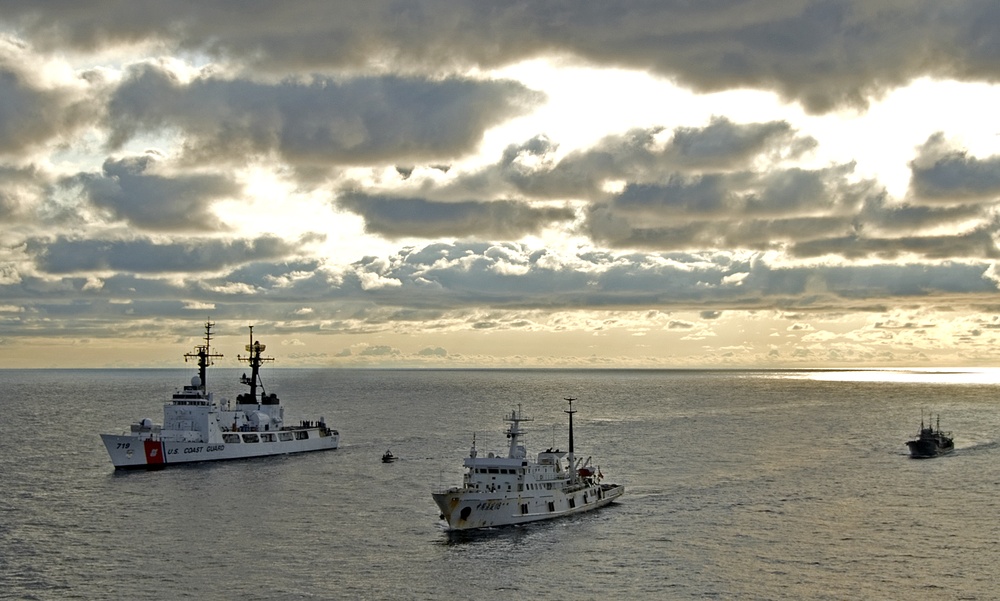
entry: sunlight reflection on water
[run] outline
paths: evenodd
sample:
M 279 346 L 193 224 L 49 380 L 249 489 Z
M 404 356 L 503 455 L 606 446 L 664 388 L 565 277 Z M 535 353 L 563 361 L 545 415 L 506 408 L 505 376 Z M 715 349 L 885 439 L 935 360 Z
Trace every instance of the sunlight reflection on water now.
M 873 382 L 929 384 L 1000 384 L 1000 369 L 996 368 L 901 368 L 881 369 L 831 370 L 806 371 L 782 374 L 789 379 L 807 379 L 817 381 L 844 382 Z

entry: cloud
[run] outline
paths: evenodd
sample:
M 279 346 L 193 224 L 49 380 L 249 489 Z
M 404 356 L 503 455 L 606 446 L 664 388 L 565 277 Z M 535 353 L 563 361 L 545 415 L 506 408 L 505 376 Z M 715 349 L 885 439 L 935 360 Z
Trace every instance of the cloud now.
M 910 192 L 916 200 L 939 203 L 990 202 L 995 203 L 1000 197 L 1000 156 L 993 156 L 986 159 L 978 159 L 968 156 L 966 152 L 950 146 L 941 132 L 932 135 L 918 150 L 918 155 L 910 164 L 911 171 Z
M 484 81 L 452 77 L 441 79 L 396 76 L 337 78 L 314 76 L 307 80 L 289 78 L 275 83 L 245 79 L 225 79 L 209 72 L 186 82 L 158 64 L 132 65 L 108 102 L 108 119 L 111 149 L 118 148 L 140 134 L 180 131 L 185 138 L 184 150 L 190 162 L 244 162 L 248 156 L 275 156 L 304 169 L 379 162 L 448 160 L 473 150 L 486 129 L 518 115 L 541 100 L 541 96 L 514 81 Z
M 927 205 L 893 201 L 884 194 L 877 194 L 866 199 L 857 221 L 859 227 L 863 227 L 866 231 L 885 232 L 919 232 L 939 229 L 944 224 L 952 226 L 960 232 L 963 224 L 982 224 L 992 220 L 989 207 L 978 203 L 927 206 Z
M 862 237 L 853 235 L 820 239 L 796 243 L 789 248 L 789 252 L 793 257 L 804 258 L 832 255 L 853 259 L 875 257 L 886 260 L 893 260 L 909 254 L 917 255 L 929 259 L 951 259 L 970 258 L 993 259 L 1000 258 L 1000 254 L 995 237 L 995 225 L 989 227 L 977 228 L 971 232 L 932 236 L 908 236 L 892 238 L 882 238 Z
M 420 350 L 418 353 L 419 356 L 442 357 L 446 357 L 448 354 L 444 348 L 440 347 L 428 347 Z
M 39 61 L 22 45 L 0 34 L 0 158 L 16 160 L 45 145 L 63 140 L 97 119 L 99 106 L 89 102 L 85 95 L 86 83 L 83 79 L 77 79 L 76 85 L 46 81 L 38 74 L 43 70 Z
M 261 72 L 345 70 L 390 65 L 401 71 L 441 73 L 474 67 L 491 68 L 555 53 L 594 65 L 651 71 L 702 92 L 745 87 L 772 90 L 816 113 L 847 106 L 864 107 L 870 98 L 926 74 L 941 78 L 994 80 L 998 77 L 997 45 L 969 41 L 989 39 L 983 28 L 998 20 L 998 7 L 986 0 L 943 6 L 930 0 L 880 5 L 877 10 L 861 0 L 789 2 L 763 0 L 722 5 L 675 1 L 646 3 L 591 1 L 568 4 L 488 5 L 472 0 L 410 2 L 404 7 L 389 0 L 373 0 L 360 6 L 315 0 L 297 2 L 293 11 L 278 5 L 247 11 L 236 5 L 227 9 L 192 1 L 163 5 L 148 2 L 125 7 L 93 1 L 68 5 L 28 2 L 7 2 L 4 17 L 27 39 L 42 48 L 91 52 L 145 43 L 247 64 L 248 69 Z
M 384 277 L 376 273 L 366 271 L 362 271 L 357 274 L 360 281 L 361 288 L 364 290 L 374 290 L 386 288 L 396 288 L 402 285 L 400 281 L 394 278 L 388 277 Z
M 785 121 L 774 121 L 762 123 L 737 124 L 724 117 L 713 117 L 709 125 L 701 128 L 689 127 L 680 127 L 674 130 L 673 137 L 663 154 L 665 164 L 677 169 L 721 170 L 743 168 L 761 156 L 767 156 L 773 159 L 795 158 L 816 147 L 817 141 L 810 137 L 799 137 L 792 127 Z
M 371 357 L 377 357 L 396 356 L 402 354 L 399 350 L 387 345 L 375 345 L 373 346 L 367 346 L 362 349 L 359 354 L 360 356 Z
M 763 250 L 828 238 L 833 234 L 848 236 L 856 233 L 858 213 L 865 203 L 884 192 L 873 182 L 854 182 L 850 179 L 854 166 L 848 164 L 815 170 L 797 168 L 777 169 L 761 172 L 711 173 L 688 176 L 667 175 L 662 182 L 639 185 L 630 184 L 607 201 L 593 204 L 588 210 L 584 227 L 586 233 L 596 241 L 618 248 L 640 248 L 670 250 L 686 250 L 718 247 Z
M 41 271 L 52 274 L 63 274 L 113 271 L 135 273 L 193 273 L 212 272 L 250 262 L 272 260 L 293 255 L 296 251 L 295 245 L 275 237 L 264 236 L 256 239 L 228 241 L 193 239 L 168 243 L 158 243 L 148 239 L 121 240 L 73 239 L 62 237 L 52 241 L 32 240 L 27 246 Z
M 676 128 L 668 138 L 659 127 L 604 138 L 591 148 L 575 151 L 557 161 L 551 159 L 558 146 L 543 135 L 505 149 L 498 163 L 438 184 L 426 181 L 416 184 L 422 196 L 406 196 L 398 192 L 379 194 L 357 191 L 343 192 L 338 205 L 365 217 L 366 231 L 394 238 L 409 236 L 511 238 L 537 233 L 544 227 L 568 223 L 577 217 L 569 206 L 551 207 L 550 201 L 591 201 L 582 231 L 597 242 L 620 248 L 685 249 L 721 243 L 762 250 L 807 232 L 853 231 L 853 215 L 872 191 L 870 183 L 851 183 L 852 163 L 814 171 L 780 166 L 789 158 L 801 156 L 816 144 L 812 138 L 800 136 L 785 122 L 737 124 L 721 117 L 700 128 Z M 622 191 L 612 195 L 605 190 L 608 182 L 624 182 Z M 729 219 L 717 219 L 724 211 Z
M 995 303 L 997 285 L 990 263 L 967 261 L 870 265 L 771 265 L 763 256 L 726 253 L 624 253 L 594 252 L 563 255 L 511 243 L 493 245 L 462 243 L 403 249 L 386 259 L 368 258 L 343 271 L 314 262 L 289 262 L 255 257 L 256 262 L 226 269 L 224 260 L 194 262 L 178 278 L 168 261 L 152 260 L 155 252 L 185 256 L 181 250 L 121 246 L 96 255 L 85 246 L 59 249 L 88 259 L 60 267 L 67 273 L 0 282 L 0 304 L 18 308 L 17 323 L 31 322 L 37 333 L 103 337 L 118 333 L 127 324 L 190 318 L 191 307 L 210 307 L 214 319 L 273 321 L 290 332 L 374 334 L 389 331 L 416 332 L 563 332 L 582 327 L 586 333 L 625 327 L 633 321 L 648 330 L 650 307 L 658 308 L 664 331 L 696 332 L 695 340 L 714 334 L 690 319 L 666 318 L 667 312 L 692 312 L 705 321 L 719 321 L 727 311 L 769 311 L 779 306 L 797 312 L 796 320 L 861 311 L 885 312 L 886 307 L 916 303 L 955 310 L 961 306 L 988 312 Z M 101 278 L 102 286 L 92 286 L 94 276 L 81 271 L 87 268 L 102 269 L 109 267 L 143 270 L 132 276 L 123 271 Z M 402 352 L 386 344 L 354 350 L 367 357 L 395 357 Z M 398 286 L 365 287 L 366 272 L 398 282 Z M 21 326 L 0 319 L 0 336 L 15 335 Z M 228 260 L 238 265 L 248 256 L 234 247 Z M 207 279 L 192 269 L 218 268 L 221 272 Z M 149 259 L 135 264 L 119 258 L 130 254 Z M 295 314 L 305 303 L 314 310 L 308 314 Z M 741 278 L 739 286 L 726 285 L 736 274 Z M 497 269 L 505 265 L 518 265 L 519 270 Z
M 430 248 L 408 250 L 378 267 L 380 277 L 392 278 L 401 284 L 392 288 L 368 289 L 366 296 L 379 303 L 454 309 L 487 305 L 499 308 L 526 308 L 569 307 L 595 309 L 616 307 L 634 309 L 654 307 L 705 311 L 703 319 L 718 318 L 717 311 L 730 307 L 763 309 L 777 304 L 791 308 L 852 307 L 860 300 L 883 300 L 904 297 L 945 297 L 951 294 L 993 295 L 997 286 L 986 277 L 988 262 L 905 263 L 868 266 L 805 265 L 797 267 L 773 267 L 755 254 L 742 259 L 726 252 L 708 256 L 697 253 L 610 254 L 606 253 L 579 254 L 554 261 L 545 252 L 534 252 L 527 247 L 508 243 L 503 245 L 437 244 Z M 355 265 L 358 275 L 347 274 L 339 292 L 349 295 L 352 287 L 362 288 L 360 276 L 372 268 L 369 262 Z M 495 266 L 512 262 L 524 265 L 515 275 Z M 738 276 L 739 287 L 726 283 Z M 492 320 L 483 319 L 483 328 Z
M 87 199 L 97 208 L 107 210 L 113 219 L 121 219 L 138 228 L 153 231 L 205 232 L 226 229 L 211 210 L 212 202 L 239 195 L 241 188 L 231 177 L 223 174 L 158 174 L 158 161 L 154 157 L 147 155 L 105 160 L 101 174 L 81 174 L 64 180 L 63 186 L 70 188 L 79 187 Z
M 634 185 L 661 182 L 668 173 L 683 177 L 707 171 L 725 173 L 747 169 L 760 162 L 774 164 L 801 156 L 816 146 L 816 140 L 798 134 L 784 121 L 738 124 L 722 117 L 715 117 L 705 127 L 677 127 L 668 138 L 662 127 L 643 128 L 605 137 L 589 148 L 573 151 L 557 161 L 553 158 L 559 145 L 542 135 L 521 144 L 508 145 L 498 163 L 459 177 L 441 189 L 433 191 L 436 198 L 453 199 L 465 196 L 521 196 L 538 200 L 573 198 L 593 200 L 606 197 L 605 183 L 621 180 Z
M 985 0 L 951 3 L 836 0 L 709 2 L 482 3 L 477 0 L 375 0 L 356 4 L 307 0 L 253 6 L 230 2 L 10 2 L 0 16 L 0 275 L 0 338 L 99 338 L 120 335 L 148 339 L 205 310 L 220 320 L 268 322 L 286 338 L 320 346 L 318 337 L 365 336 L 379 346 L 334 342 L 361 364 L 482 359 L 467 341 L 489 338 L 496 348 L 525 348 L 552 334 L 572 338 L 572 353 L 600 336 L 602 361 L 618 346 L 669 339 L 687 352 L 718 336 L 714 358 L 745 356 L 874 358 L 891 337 L 944 348 L 978 334 L 986 347 L 996 325 L 973 323 L 953 339 L 924 327 L 919 310 L 993 312 L 1000 275 L 1000 160 L 988 150 L 993 129 L 971 106 L 997 89 L 1000 46 L 993 41 L 1000 8 Z M 864 343 L 842 336 L 859 312 L 886 313 L 888 307 L 907 307 L 881 323 L 918 324 L 912 328 L 868 327 Z M 763 314 L 772 315 L 765 350 L 735 339 Z M 970 92 L 970 103 L 931 100 L 944 89 Z M 909 165 L 909 190 L 897 199 L 895 177 Z M 909 83 L 908 89 L 866 114 L 868 104 Z M 904 96 L 919 118 L 894 114 Z M 434 335 L 455 332 L 446 352 Z M 395 334 L 419 334 L 428 338 L 400 343 Z M 781 346 L 792 337 L 809 343 L 798 349 Z
M 525 235 L 539 233 L 541 229 L 559 221 L 571 221 L 576 214 L 570 208 L 534 207 L 524 202 L 506 200 L 484 201 L 435 202 L 420 198 L 377 196 L 355 191 L 342 193 L 337 200 L 337 205 L 364 217 L 366 231 L 392 238 L 417 236 L 426 238 L 447 237 L 470 237 L 494 238 L 505 237 L 518 238 Z
M 0 164 L 0 219 L 9 227 L 12 223 L 17 222 L 26 224 L 35 222 L 39 219 L 46 186 L 45 174 L 34 166 L 18 167 Z
M 527 247 L 506 243 L 504 253 L 494 253 L 495 246 L 479 244 L 435 245 L 437 252 L 420 249 L 407 250 L 376 268 L 371 262 L 358 262 L 353 271 L 341 274 L 339 283 L 318 266 L 273 264 L 270 277 L 260 273 L 267 264 L 260 262 L 252 277 L 244 267 L 219 276 L 218 282 L 252 282 L 274 302 L 286 298 L 297 307 L 307 300 L 315 312 L 303 319 L 320 319 L 324 311 L 321 301 L 357 301 L 385 306 L 418 307 L 424 305 L 445 310 L 479 306 L 541 308 L 567 304 L 578 307 L 625 307 L 686 305 L 692 302 L 723 303 L 735 300 L 765 302 L 761 296 L 793 297 L 808 292 L 807 283 L 821 277 L 830 280 L 826 288 L 832 293 L 845 290 L 845 281 L 854 284 L 845 291 L 851 295 L 862 293 L 862 269 L 842 268 L 850 277 L 843 281 L 833 278 L 834 269 L 769 269 L 761 262 L 723 260 L 723 253 L 711 260 L 701 255 L 615 255 L 603 253 L 552 259 Z M 929 282 L 947 272 L 959 282 L 966 275 L 977 290 L 989 289 L 974 265 L 969 272 L 952 266 L 949 271 L 922 270 L 914 265 L 909 273 Z M 150 285 L 127 275 L 107 277 L 100 293 L 108 295 L 126 294 L 138 286 L 148 289 Z M 366 273 L 378 273 L 380 277 L 398 281 L 397 286 L 372 288 L 364 285 Z M 724 285 L 724 279 L 735 273 L 749 273 L 738 288 Z M 165 280 L 156 294 L 169 297 L 180 293 Z M 495 267 L 513 263 L 525 266 L 516 274 Z M 221 298 L 205 290 L 202 300 L 217 302 Z M 285 278 L 276 275 L 304 271 L 305 277 Z M 903 273 L 906 267 L 886 267 L 892 273 Z M 892 281 L 882 273 L 875 280 Z M 100 266 L 101 262 L 91 259 L 86 262 Z

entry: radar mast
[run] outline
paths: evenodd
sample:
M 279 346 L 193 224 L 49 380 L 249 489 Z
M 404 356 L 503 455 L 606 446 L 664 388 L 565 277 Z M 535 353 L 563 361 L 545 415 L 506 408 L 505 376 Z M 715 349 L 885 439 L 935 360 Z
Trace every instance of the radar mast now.
M 213 354 L 210 349 L 211 335 L 211 329 L 215 324 L 207 320 L 205 327 L 205 344 L 196 346 L 194 353 L 187 353 L 184 355 L 186 363 L 189 359 L 197 358 L 199 370 L 200 388 L 203 394 L 207 394 L 207 367 L 214 364 L 212 359 L 224 357 L 222 354 Z
M 274 361 L 274 359 L 269 357 L 262 357 L 262 353 L 266 350 L 266 345 L 254 340 L 253 333 L 253 325 L 249 326 L 250 334 L 250 343 L 244 347 L 250 356 L 237 355 L 238 360 L 248 362 L 251 367 L 251 375 L 248 377 L 245 373 L 241 378 L 241 383 L 250 386 L 250 398 L 252 403 L 263 402 L 263 397 L 265 393 L 262 381 L 260 380 L 259 369 L 264 362 Z M 258 383 L 260 385 L 261 391 L 261 400 L 258 401 L 257 392 Z

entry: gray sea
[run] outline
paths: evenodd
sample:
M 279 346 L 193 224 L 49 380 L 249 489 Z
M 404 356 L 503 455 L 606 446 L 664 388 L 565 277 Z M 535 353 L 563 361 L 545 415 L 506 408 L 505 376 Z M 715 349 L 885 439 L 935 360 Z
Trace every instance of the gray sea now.
M 339 451 L 174 468 L 155 472 L 115 472 L 97 435 L 121 431 L 140 417 L 162 418 L 162 405 L 176 387 L 189 381 L 193 370 L 2 370 L 0 379 L 0 599 L 225 599 L 258 600 L 339 599 L 730 599 L 749 600 L 1000 599 L 1000 385 L 989 375 L 955 372 L 415 370 L 274 370 L 264 371 L 265 387 L 281 396 L 288 419 L 325 417 L 342 434 Z M 583 516 L 457 537 L 446 532 L 429 494 L 434 487 L 461 483 L 461 464 L 475 436 L 480 451 L 504 449 L 503 415 L 519 404 L 533 417 L 526 440 L 529 453 L 566 444 L 565 396 L 574 396 L 576 455 L 593 457 L 608 481 L 623 482 L 628 491 L 619 503 Z M 907 458 L 905 443 L 932 412 L 956 436 L 956 452 L 926 461 Z M 238 369 L 212 368 L 208 385 L 221 397 L 240 393 Z M 402 459 L 393 464 L 380 463 L 380 455 L 389 448 Z

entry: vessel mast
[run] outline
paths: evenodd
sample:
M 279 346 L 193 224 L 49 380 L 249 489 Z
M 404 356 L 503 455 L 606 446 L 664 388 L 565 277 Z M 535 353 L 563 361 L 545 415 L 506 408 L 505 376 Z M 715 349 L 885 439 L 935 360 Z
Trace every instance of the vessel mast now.
M 569 467 L 575 477 L 575 460 L 574 449 L 573 426 L 573 414 L 577 412 L 572 407 L 572 402 L 577 399 L 573 398 L 564 398 L 569 404 L 569 408 L 570 409 L 563 411 L 569 415 L 569 448 L 568 455 Z
M 244 347 L 251 354 L 245 357 L 238 355 L 238 360 L 248 362 L 251 367 L 251 375 L 248 379 L 245 374 L 241 379 L 242 383 L 250 386 L 250 395 L 256 402 L 257 396 L 257 387 L 259 380 L 259 369 L 263 362 L 274 361 L 274 358 L 265 358 L 261 356 L 267 346 L 253 339 L 253 325 L 249 326 L 250 334 L 250 343 Z M 261 384 L 262 393 L 264 392 L 262 382 Z
M 198 362 L 200 383 L 201 390 L 203 394 L 207 394 L 207 367 L 213 364 L 212 359 L 224 357 L 222 354 L 213 354 L 210 349 L 211 333 L 211 329 L 215 324 L 207 320 L 205 327 L 205 344 L 196 346 L 194 353 L 187 353 L 184 355 L 186 363 L 190 358 L 197 358 Z
M 507 436 L 510 441 L 508 455 L 509 458 L 523 458 L 524 454 L 519 447 L 520 436 L 527 432 L 520 428 L 520 422 L 525 421 L 533 421 L 533 419 L 523 417 L 521 410 L 521 406 L 519 403 L 517 411 L 513 410 L 508 418 L 505 420 L 512 423 L 508 429 Z

